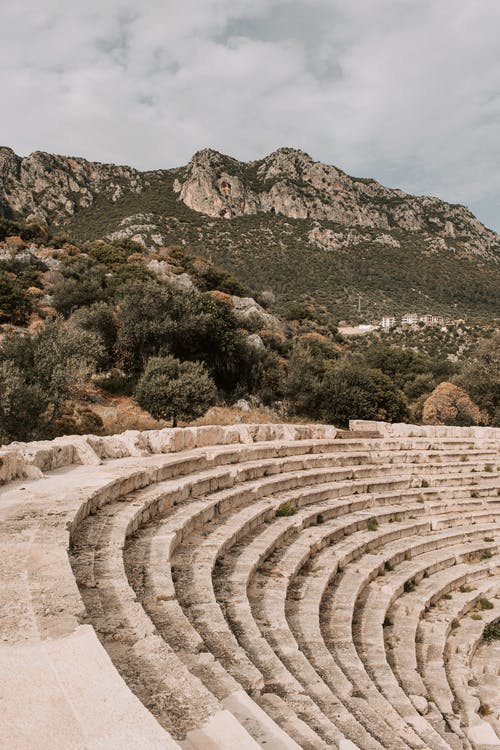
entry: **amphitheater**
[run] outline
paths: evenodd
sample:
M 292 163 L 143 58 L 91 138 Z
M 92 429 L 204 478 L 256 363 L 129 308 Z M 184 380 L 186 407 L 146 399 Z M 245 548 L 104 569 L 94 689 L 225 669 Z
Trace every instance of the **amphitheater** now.
M 243 425 L 130 432 L 111 437 L 68 437 L 45 443 L 13 444 L 0 450 L 0 748 L 8 750 L 312 750 L 500 749 L 500 641 L 485 642 L 483 629 L 500 618 L 500 431 L 492 428 L 452 428 L 353 422 L 348 432 L 321 425 Z

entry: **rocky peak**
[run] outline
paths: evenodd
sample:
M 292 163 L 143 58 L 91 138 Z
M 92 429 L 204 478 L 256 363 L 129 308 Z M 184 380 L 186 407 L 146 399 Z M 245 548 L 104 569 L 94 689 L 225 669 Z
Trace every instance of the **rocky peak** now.
M 292 179 L 301 179 L 303 174 L 315 163 L 312 158 L 306 152 L 296 149 L 286 147 L 282 147 L 271 153 L 260 162 L 259 174 L 268 179 L 280 175 L 286 175 Z
M 211 149 L 205 149 L 197 152 L 184 170 L 183 177 L 174 183 L 174 188 L 179 194 L 180 199 L 189 207 L 210 216 L 228 218 L 233 216 L 258 212 L 259 206 L 254 193 L 247 184 L 244 164 L 233 158 L 221 154 Z

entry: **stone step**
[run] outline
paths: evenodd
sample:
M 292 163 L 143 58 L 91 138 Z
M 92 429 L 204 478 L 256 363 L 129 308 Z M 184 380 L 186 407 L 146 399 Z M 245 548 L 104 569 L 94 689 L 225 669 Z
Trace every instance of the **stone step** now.
M 421 542 L 417 545 L 412 542 L 412 556 L 418 555 L 417 560 L 406 560 L 408 541 L 394 542 L 385 546 L 382 553 L 364 555 L 361 561 L 349 565 L 340 575 L 331 595 L 328 597 L 326 609 L 323 613 L 327 638 L 327 644 L 332 650 L 337 661 L 353 684 L 357 684 L 358 688 L 367 694 L 369 701 L 381 711 L 394 715 L 393 704 L 384 697 L 370 677 L 353 641 L 353 629 L 358 600 L 371 582 L 385 569 L 388 563 L 392 566 L 399 565 L 408 572 L 407 581 L 413 576 L 423 576 L 424 572 L 431 573 L 456 562 L 458 552 L 455 544 L 452 552 L 446 547 L 441 551 L 437 542 L 431 542 L 432 551 L 428 552 L 430 542 Z M 422 734 L 427 747 L 441 747 L 443 741 L 434 731 L 429 732 L 425 721 L 406 703 L 404 715 L 405 727 L 412 727 L 418 734 Z M 465 557 L 472 551 L 487 548 L 487 543 L 482 542 L 475 545 L 465 544 L 461 553 Z M 403 589 L 402 585 L 392 593 L 395 598 Z M 355 629 L 362 627 L 360 620 Z M 363 618 L 363 609 L 358 617 Z M 395 720 L 395 726 L 401 723 Z
M 262 585 L 249 587 L 249 581 L 253 572 L 277 545 L 279 531 L 275 526 L 281 526 L 281 543 L 287 531 L 280 523 L 286 519 L 277 519 L 278 523 L 274 524 L 243 547 L 241 554 L 237 556 L 233 569 L 223 566 L 220 570 L 221 583 L 219 589 L 219 596 L 223 601 L 229 621 L 248 651 L 252 649 L 257 659 L 262 653 L 262 634 L 265 637 L 281 660 L 322 707 L 327 712 L 330 697 L 326 691 L 326 685 L 321 689 L 321 680 L 301 654 L 294 640 L 286 637 L 284 611 L 280 619 L 280 610 L 284 602 L 284 595 L 271 597 L 266 611 L 266 599 L 260 596 L 263 592 Z M 359 726 L 356 733 L 356 722 L 352 715 L 346 714 L 337 703 L 333 708 L 337 722 L 344 732 L 357 742 L 362 742 L 362 746 L 370 747 L 378 744 L 373 738 L 367 739 L 366 730 Z M 272 568 L 279 574 L 269 576 L 269 581 L 278 585 L 284 580 L 286 565 L 280 561 L 279 568 Z M 310 548 L 305 553 L 300 548 L 295 562 L 289 569 L 290 573 L 302 563 L 304 557 L 310 555 Z M 247 587 L 258 592 L 259 596 L 247 598 L 246 593 Z M 343 700 L 336 683 L 336 694 Z M 260 632 L 254 623 L 254 619 L 260 625 Z M 307 529 L 307 531 L 319 531 L 319 529 Z M 352 528 L 358 528 L 355 521 Z M 264 618 L 266 627 L 261 624 Z M 252 631 L 254 634 L 252 647 Z
M 460 740 L 460 748 L 470 746 L 461 726 L 459 716 L 454 712 L 453 695 L 448 685 L 444 663 L 445 640 L 461 618 L 466 615 L 479 598 L 492 595 L 492 587 L 497 586 L 500 576 L 492 575 L 490 563 L 484 563 L 467 572 L 467 584 L 455 582 L 444 593 L 453 593 L 449 598 L 442 598 L 434 586 L 429 601 L 428 590 L 423 588 L 425 581 L 414 591 L 397 601 L 387 617 L 394 624 L 385 629 L 386 649 L 391 666 L 405 692 L 411 696 L 427 697 L 429 710 L 432 714 L 437 713 L 437 723 L 451 729 Z M 409 604 L 404 601 L 412 599 Z
M 85 604 L 88 620 L 93 626 L 118 670 L 133 691 L 154 714 L 162 726 L 179 739 L 184 738 L 189 732 L 206 723 L 219 709 L 218 703 L 189 672 L 173 651 L 157 633 L 141 605 L 136 600 L 134 591 L 129 585 L 123 565 L 122 550 L 125 542 L 130 506 L 119 503 L 106 506 L 97 516 L 91 516 L 83 522 L 72 549 L 73 569 Z
M 488 622 L 497 621 L 500 617 L 500 590 L 490 601 L 493 605 L 493 609 L 481 611 L 479 621 L 467 616 L 461 619 L 452 636 L 447 639 L 445 650 L 445 665 L 449 684 L 454 695 L 456 706 L 462 717 L 464 729 L 472 746 L 478 750 L 485 750 L 493 747 L 500 746 L 500 738 L 491 724 L 479 714 L 480 702 L 477 691 L 474 687 L 474 675 L 469 665 L 481 640 L 484 627 Z M 500 705 L 497 697 L 493 710 L 498 715 L 500 711 Z
M 320 529 L 308 529 L 309 539 L 302 540 L 303 533 L 297 542 L 289 546 L 280 560 L 274 562 L 272 570 L 279 570 L 281 576 L 269 575 L 267 579 L 269 583 L 265 589 L 261 583 L 256 589 L 260 595 L 253 608 L 265 621 L 266 628 L 262 631 L 271 641 L 274 649 L 280 653 L 285 661 L 296 656 L 295 652 L 297 645 L 291 637 L 282 609 L 286 594 L 286 588 L 290 588 L 290 580 L 312 552 L 318 550 L 318 543 L 312 539 Z M 333 576 L 338 559 L 332 559 L 327 568 L 330 581 Z M 390 539 L 397 537 L 401 532 L 394 529 L 384 535 Z M 237 601 L 231 606 L 236 607 L 238 603 L 236 592 L 230 591 L 230 601 Z M 344 698 L 352 690 L 352 686 L 348 682 L 344 692 Z M 335 689 L 339 694 L 339 678 L 335 682 Z M 250 546 L 242 551 L 242 556 L 248 557 L 247 552 Z M 269 590 L 273 593 L 266 602 L 266 595 Z M 304 666 L 297 667 L 298 672 L 304 673 Z M 241 629 L 243 617 L 239 617 L 239 626 Z M 313 561 L 312 569 L 316 575 L 316 568 Z M 305 640 L 306 626 L 303 630 Z M 407 528 L 412 529 L 411 523 Z M 327 535 L 326 529 L 322 532 Z M 429 527 L 422 525 L 424 529 Z
M 384 639 L 384 624 L 389 620 L 390 603 L 394 595 L 394 587 L 399 580 L 408 581 L 403 571 L 399 579 L 399 568 L 385 576 L 390 580 L 381 587 L 377 580 L 368 587 L 360 620 L 360 633 L 356 645 L 368 671 L 387 698 L 403 715 L 407 712 L 415 713 L 410 704 L 417 709 L 418 713 L 427 715 L 428 707 L 423 711 L 421 707 L 423 702 L 414 697 L 420 694 L 412 690 L 409 694 L 403 690 L 388 662 L 386 648 L 387 643 Z M 453 588 L 474 579 L 478 568 L 497 570 L 499 562 L 498 556 L 492 558 L 491 564 L 473 565 L 469 562 L 454 565 L 451 569 L 440 570 L 419 583 L 418 587 L 423 598 L 423 608 Z M 401 649 L 402 670 L 406 672 L 416 665 L 411 656 L 414 650 L 416 623 L 412 641 L 410 637 L 404 641 L 409 649 L 406 653 Z M 418 623 L 418 608 L 416 602 L 417 597 L 410 594 L 402 593 L 397 601 L 402 606 L 411 606 L 415 602 L 416 618 Z M 391 620 L 394 624 L 392 631 L 394 642 L 403 641 L 402 630 L 405 620 L 401 624 L 397 619 Z M 442 735 L 449 743 L 449 736 Z M 402 603 L 408 599 L 408 605 Z M 414 696 L 410 701 L 409 695 Z M 421 697 L 425 697 L 425 691 Z

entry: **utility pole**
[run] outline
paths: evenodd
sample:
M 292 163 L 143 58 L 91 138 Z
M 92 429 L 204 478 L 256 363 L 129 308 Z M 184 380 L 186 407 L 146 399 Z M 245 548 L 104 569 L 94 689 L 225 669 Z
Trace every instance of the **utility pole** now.
M 358 294 L 358 315 L 362 314 L 361 313 L 361 296 L 362 295 Z

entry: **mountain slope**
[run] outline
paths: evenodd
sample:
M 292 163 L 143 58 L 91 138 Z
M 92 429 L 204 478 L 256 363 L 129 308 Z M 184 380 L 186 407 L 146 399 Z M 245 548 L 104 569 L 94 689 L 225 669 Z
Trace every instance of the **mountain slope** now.
M 302 297 L 314 306 L 323 305 L 340 317 L 355 317 L 359 294 L 364 318 L 413 310 L 438 311 L 455 315 L 498 315 L 500 237 L 485 227 L 463 206 L 449 204 L 436 198 L 418 197 L 384 187 L 374 180 L 352 178 L 335 167 L 315 162 L 304 152 L 282 148 L 260 161 L 244 163 L 207 149 L 197 153 L 186 167 L 142 173 L 134 169 L 39 153 L 20 159 L 9 149 L 0 149 L 0 214 L 42 220 L 81 241 L 105 237 L 120 241 L 132 237 L 150 252 L 163 245 L 182 244 L 198 254 L 208 255 L 256 289 L 273 289 L 279 308 Z
M 500 252 L 500 237 L 487 229 L 463 206 L 448 204 L 436 198 L 412 196 L 400 190 L 390 190 L 374 180 L 353 178 L 335 167 L 317 162 L 302 151 L 282 148 L 261 161 L 245 164 L 208 149 L 197 152 L 174 186 L 184 204 L 210 216 L 230 217 L 266 212 L 271 212 L 294 218 L 333 222 L 348 227 L 387 230 L 395 228 L 413 232 L 418 231 L 429 232 L 451 242 L 462 242 L 469 251 L 487 255 L 490 250 Z M 326 238 L 319 236 L 324 245 Z

